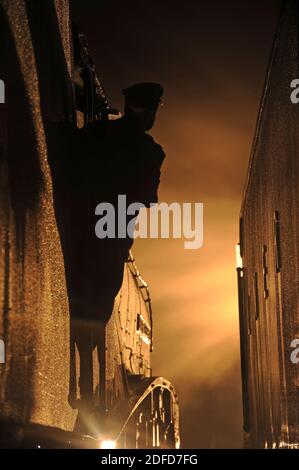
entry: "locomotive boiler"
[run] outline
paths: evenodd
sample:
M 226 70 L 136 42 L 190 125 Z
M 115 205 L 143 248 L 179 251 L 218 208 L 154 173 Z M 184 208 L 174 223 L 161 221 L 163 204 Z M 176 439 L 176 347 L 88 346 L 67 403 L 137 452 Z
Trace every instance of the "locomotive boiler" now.
M 1 41 L 0 78 L 5 90 L 5 98 L 0 104 L 0 317 L 0 336 L 3 354 L 0 366 L 0 447 L 94 448 L 178 448 L 180 444 L 178 399 L 174 389 L 168 380 L 152 374 L 150 355 L 153 345 L 153 318 L 148 286 L 142 278 L 131 253 L 125 265 L 122 286 L 115 300 L 112 314 L 101 334 L 99 352 L 92 351 L 89 362 L 83 362 L 72 338 L 63 258 L 53 203 L 53 184 L 49 162 L 50 153 L 63 159 L 64 137 L 72 126 L 79 128 L 93 121 L 117 118 L 119 113 L 110 107 L 106 93 L 98 76 L 85 38 L 70 18 L 68 0 L 60 0 L 41 2 L 18 0 L 0 0 Z M 81 385 L 83 374 L 88 374 L 94 391 L 96 414 L 88 417 L 87 432 L 81 433 L 77 423 L 85 419 Z

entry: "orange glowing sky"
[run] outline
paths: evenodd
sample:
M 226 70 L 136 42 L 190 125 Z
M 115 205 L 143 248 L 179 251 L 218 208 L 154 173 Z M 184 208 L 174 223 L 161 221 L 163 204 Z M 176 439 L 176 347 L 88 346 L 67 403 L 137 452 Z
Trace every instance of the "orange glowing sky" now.
M 114 105 L 121 106 L 120 89 L 140 81 L 160 81 L 165 87 L 165 107 L 161 108 L 157 122 L 152 134 L 168 154 L 163 167 L 159 196 L 161 201 L 204 202 L 204 245 L 199 251 L 184 250 L 182 240 L 137 240 L 133 250 L 141 272 L 150 285 L 154 311 L 154 334 L 153 373 L 163 375 L 172 380 L 178 391 L 181 405 L 182 447 L 237 447 L 242 445 L 242 429 L 236 272 L 235 274 L 235 245 L 238 241 L 238 217 L 257 113 L 273 36 L 281 2 L 277 0 L 259 0 L 215 2 L 187 1 L 176 6 L 170 1 L 148 3 L 142 0 L 130 0 L 126 2 L 103 2 L 102 16 L 106 23 L 99 27 L 100 17 L 96 11 L 92 17 L 77 10 L 76 19 L 87 36 L 99 71 Z
M 241 402 L 239 360 L 237 294 L 235 263 L 235 245 L 238 240 L 238 217 L 240 206 L 240 186 L 238 197 L 236 188 L 240 183 L 234 184 L 235 172 L 243 172 L 244 180 L 246 167 L 246 148 L 249 153 L 253 129 L 237 132 L 233 127 L 221 125 L 221 114 L 212 117 L 194 125 L 194 118 L 189 114 L 190 122 L 172 119 L 172 130 L 179 140 L 170 139 L 169 150 L 167 146 L 167 129 L 163 130 L 164 115 L 155 132 L 157 140 L 166 142 L 167 155 L 160 188 L 160 201 L 202 201 L 204 205 L 204 244 L 200 250 L 185 250 L 181 240 L 140 240 L 135 244 L 134 251 L 141 270 L 150 284 L 155 316 L 155 352 L 153 356 L 153 368 L 155 373 L 169 377 L 178 388 L 182 410 L 182 420 L 186 419 L 186 427 L 195 425 L 184 414 L 185 406 L 192 415 L 191 399 L 197 401 L 207 389 L 204 408 L 210 405 L 211 410 L 207 419 L 201 416 L 204 410 L 199 410 L 197 424 L 201 427 L 200 419 L 212 421 L 223 407 L 227 408 L 227 427 L 231 426 L 233 405 L 235 425 L 234 445 L 241 445 Z M 210 435 L 202 445 L 210 446 L 225 445 L 225 438 L 214 438 L 213 431 L 209 428 Z M 190 140 L 187 151 L 188 159 L 182 159 L 181 146 L 188 131 Z M 230 380 L 233 384 L 230 396 L 226 397 L 226 386 Z M 218 393 L 217 399 L 210 390 Z M 166 114 L 166 108 L 160 111 Z

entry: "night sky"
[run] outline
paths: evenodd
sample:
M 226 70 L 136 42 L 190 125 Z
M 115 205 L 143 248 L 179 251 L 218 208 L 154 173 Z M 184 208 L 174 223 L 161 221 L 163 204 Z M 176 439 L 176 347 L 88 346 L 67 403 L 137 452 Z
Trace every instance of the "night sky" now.
M 167 155 L 164 165 L 159 194 L 160 201 L 204 202 L 204 246 L 199 250 L 184 250 L 182 240 L 137 240 L 133 248 L 141 272 L 150 285 L 154 311 L 155 351 L 152 358 L 154 375 L 162 375 L 171 380 L 178 391 L 181 407 L 182 448 L 242 447 L 242 420 L 236 275 L 235 270 L 235 245 L 238 241 L 238 218 L 257 114 L 273 38 L 281 4 L 279 0 L 221 1 L 208 2 L 187 0 L 183 2 L 131 0 L 84 1 L 72 0 L 72 16 L 86 35 L 96 66 L 113 106 L 122 109 L 121 89 L 140 81 L 157 81 L 165 87 L 165 106 L 161 108 L 152 135 L 163 147 Z

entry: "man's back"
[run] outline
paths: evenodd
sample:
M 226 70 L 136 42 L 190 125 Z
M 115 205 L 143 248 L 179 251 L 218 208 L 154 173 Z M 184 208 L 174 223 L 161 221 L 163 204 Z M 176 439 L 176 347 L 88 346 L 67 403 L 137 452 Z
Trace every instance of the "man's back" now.
M 64 171 L 68 195 L 66 206 L 63 211 L 60 223 L 70 302 L 76 315 L 90 316 L 95 319 L 100 318 L 104 321 L 111 314 L 114 298 L 121 286 L 124 264 L 133 241 L 130 237 L 97 239 L 95 232 L 95 226 L 98 218 L 95 214 L 95 208 L 99 203 L 106 202 L 113 205 L 117 216 L 118 195 L 126 195 L 127 203 L 139 202 L 147 206 L 157 201 L 157 191 L 159 183 L 160 168 L 164 158 L 164 153 L 161 147 L 133 121 L 124 117 L 116 121 L 96 122 L 77 132 L 71 154 L 65 165 Z M 127 223 L 134 218 L 138 214 L 127 217 Z M 116 219 L 116 237 L 117 235 L 117 217 Z
M 96 122 L 82 131 L 83 140 L 86 144 L 87 152 L 81 154 L 83 159 L 82 164 L 87 166 L 84 171 L 90 175 L 86 180 L 90 187 L 89 192 L 93 190 L 98 202 L 116 202 L 118 194 L 126 194 L 128 201 L 133 202 L 140 202 L 148 207 L 150 203 L 158 202 L 157 191 L 159 183 L 161 165 L 165 157 L 162 147 L 154 142 L 153 138 L 145 132 L 133 121 L 128 118 L 124 117 L 117 120 L 104 123 Z

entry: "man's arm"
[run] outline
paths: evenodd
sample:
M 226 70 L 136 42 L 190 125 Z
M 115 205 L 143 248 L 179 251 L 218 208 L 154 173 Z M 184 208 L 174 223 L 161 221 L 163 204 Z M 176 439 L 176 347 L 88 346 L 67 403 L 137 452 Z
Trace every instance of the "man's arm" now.
M 144 146 L 143 152 L 141 156 L 141 168 L 139 180 L 139 192 L 141 197 L 141 201 L 146 207 L 150 207 L 151 203 L 158 203 L 158 190 L 160 182 L 161 171 L 161 167 L 165 157 L 165 154 L 162 148 L 159 144 L 155 143 L 153 139 L 149 136 L 146 136 L 151 138 L 147 140 L 146 146 Z

